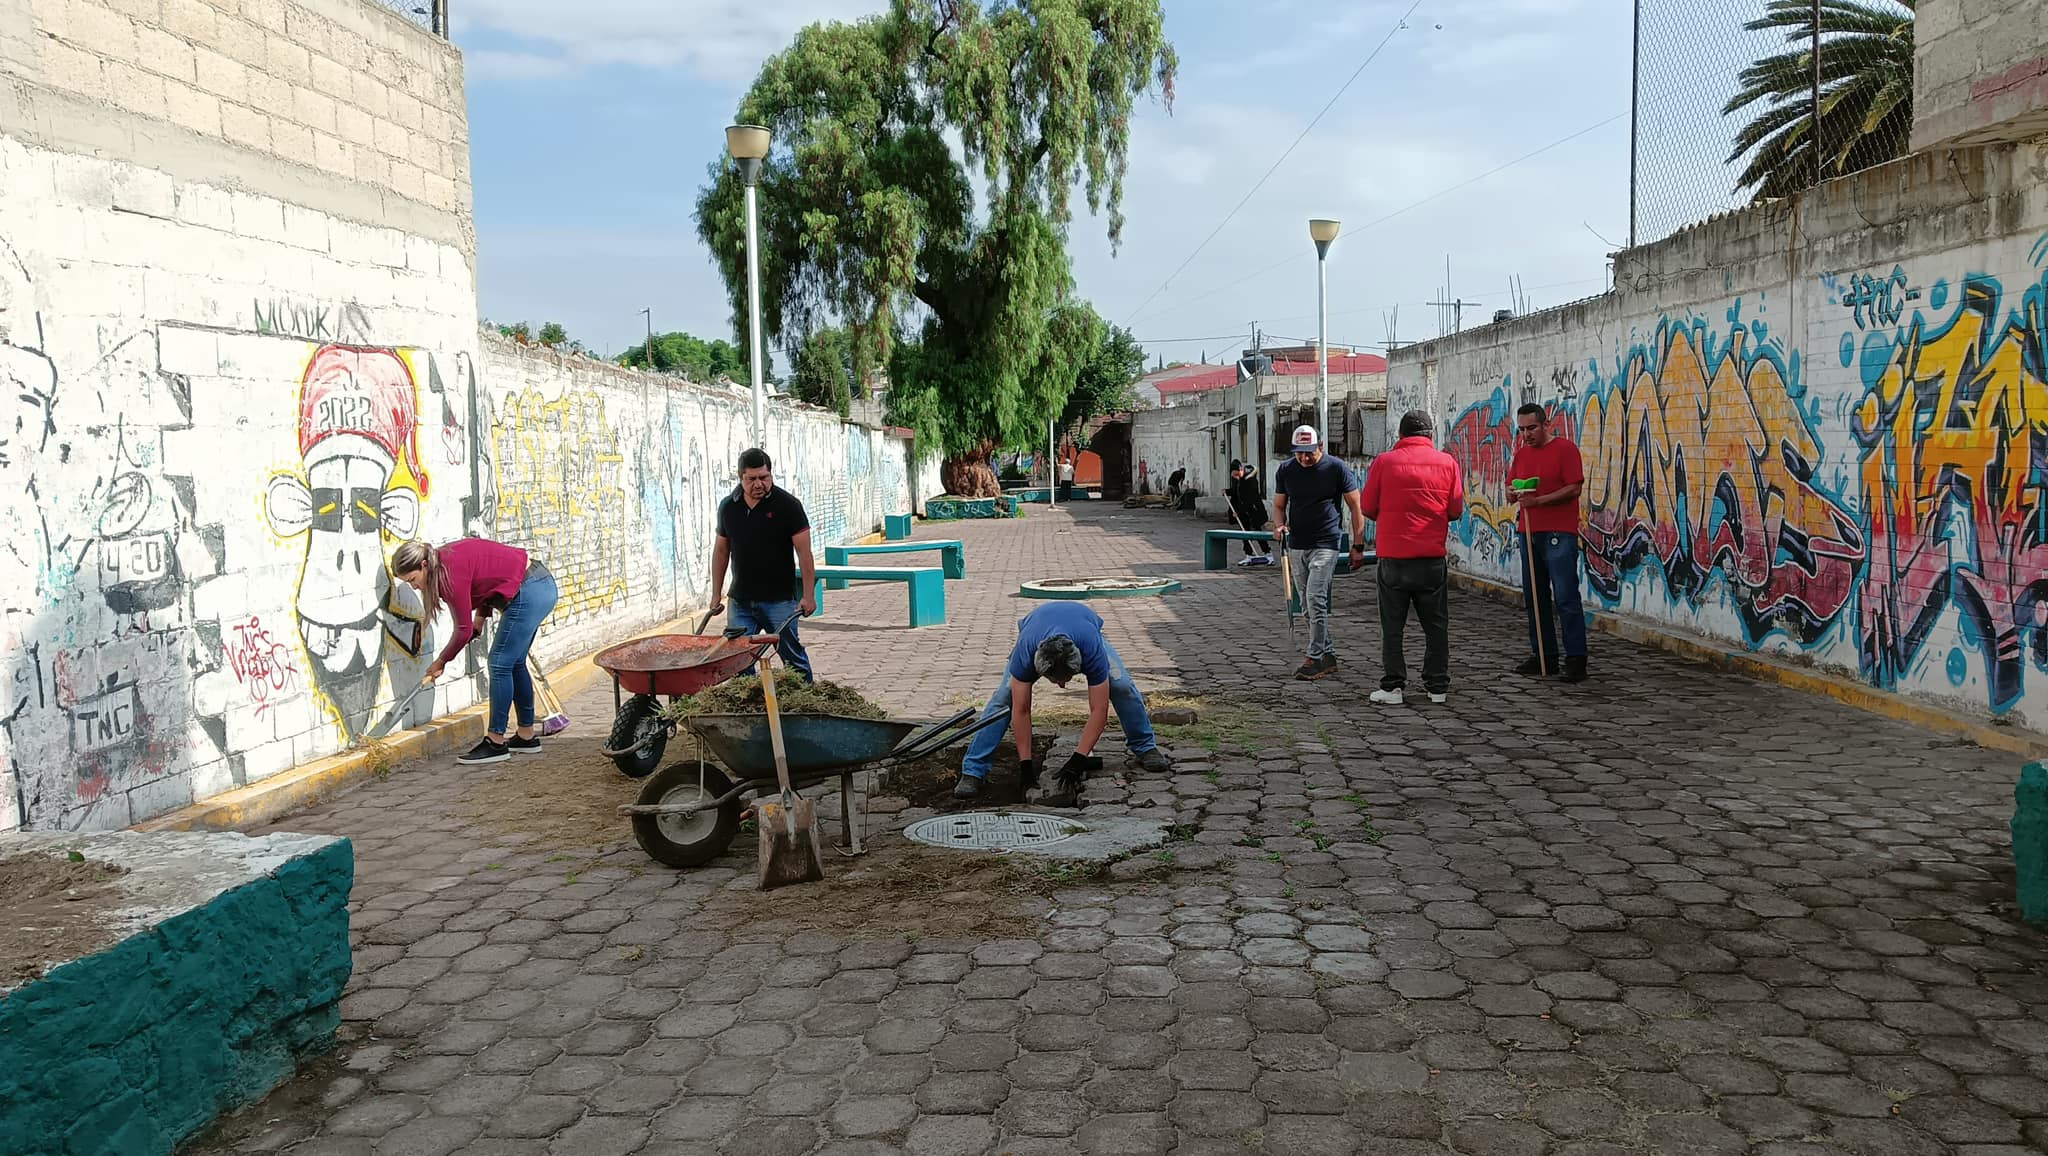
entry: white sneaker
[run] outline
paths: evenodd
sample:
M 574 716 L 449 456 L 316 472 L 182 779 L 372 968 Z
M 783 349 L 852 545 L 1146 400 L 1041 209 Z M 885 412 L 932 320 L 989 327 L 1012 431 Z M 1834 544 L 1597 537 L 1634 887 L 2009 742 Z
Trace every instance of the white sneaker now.
M 1432 693 L 1429 694 L 1430 702 L 1434 704 L 1445 704 L 1448 700 L 1448 693 Z
M 1404 695 L 1402 689 L 1380 689 L 1372 692 L 1369 697 L 1371 702 L 1384 705 L 1401 705 L 1404 701 Z
M 1246 556 L 1236 564 L 1240 567 L 1249 567 L 1257 564 L 1254 556 Z

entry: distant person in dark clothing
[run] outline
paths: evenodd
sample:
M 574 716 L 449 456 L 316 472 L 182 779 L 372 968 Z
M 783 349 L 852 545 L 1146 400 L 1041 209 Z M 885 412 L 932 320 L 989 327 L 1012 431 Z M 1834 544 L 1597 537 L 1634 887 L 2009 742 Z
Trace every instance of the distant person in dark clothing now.
M 1241 529 L 1247 531 L 1262 531 L 1268 524 L 1264 491 L 1256 464 L 1233 459 L 1230 465 L 1230 482 L 1226 491 L 1226 497 Z M 1246 557 L 1239 562 L 1241 566 L 1271 565 L 1273 559 L 1267 540 L 1242 540 Z
M 1178 509 L 1185 484 L 1187 471 L 1183 468 L 1178 468 L 1169 477 L 1167 484 L 1167 494 L 1169 507 Z
M 780 632 L 779 656 L 808 682 L 814 681 L 811 663 L 799 639 L 796 618 L 816 611 L 816 569 L 807 514 L 800 500 L 774 484 L 771 459 L 763 449 L 750 448 L 739 457 L 740 485 L 722 501 L 717 512 L 717 531 L 712 560 L 712 614 L 723 610 L 728 595 L 732 602 L 727 631 Z M 732 574 L 731 589 L 725 590 L 728 567 Z

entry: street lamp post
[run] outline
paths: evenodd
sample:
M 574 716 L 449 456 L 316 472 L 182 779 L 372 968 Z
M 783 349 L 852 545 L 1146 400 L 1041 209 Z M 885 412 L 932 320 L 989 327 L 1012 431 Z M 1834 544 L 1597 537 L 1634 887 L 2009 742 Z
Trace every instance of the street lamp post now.
M 1340 231 L 1340 220 L 1318 218 L 1309 221 L 1310 233 L 1318 254 L 1319 286 L 1318 357 L 1318 418 L 1320 433 L 1327 447 L 1330 441 L 1328 400 L 1327 310 L 1327 251 Z
M 751 367 L 753 444 L 758 447 L 765 443 L 765 391 L 761 326 L 758 246 L 757 191 L 760 169 L 770 147 L 770 133 L 767 128 L 753 125 L 733 125 L 725 129 L 729 153 L 737 163 L 745 188 L 746 236 L 748 271 L 749 350 Z
M 653 358 L 653 338 L 651 322 L 651 306 L 641 310 L 646 321 L 647 340 L 643 348 L 643 369 L 652 373 L 655 369 Z

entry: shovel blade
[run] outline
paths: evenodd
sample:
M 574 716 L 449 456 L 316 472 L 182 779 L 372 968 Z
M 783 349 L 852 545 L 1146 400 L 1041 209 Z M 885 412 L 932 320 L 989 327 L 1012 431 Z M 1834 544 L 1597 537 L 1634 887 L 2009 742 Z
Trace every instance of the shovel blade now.
M 759 888 L 764 891 L 791 884 L 818 881 L 824 878 L 820 849 L 822 845 L 814 801 L 799 797 L 787 813 L 780 802 L 756 801 L 756 816 L 758 834 Z M 795 831 L 791 832 L 792 817 Z

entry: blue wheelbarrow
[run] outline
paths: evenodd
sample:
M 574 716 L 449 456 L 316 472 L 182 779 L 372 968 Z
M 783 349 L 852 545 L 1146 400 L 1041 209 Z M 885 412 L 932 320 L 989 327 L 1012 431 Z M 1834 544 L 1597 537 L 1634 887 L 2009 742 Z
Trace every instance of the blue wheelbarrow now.
M 701 741 L 698 760 L 671 763 L 646 781 L 635 803 L 620 807 L 629 815 L 637 843 L 655 860 L 677 869 L 698 866 L 724 853 L 738 833 L 745 796 L 780 792 L 766 714 L 692 716 L 682 723 Z M 1007 710 L 976 719 L 977 708 L 969 708 L 931 725 L 815 714 L 786 714 L 781 720 L 791 783 L 800 790 L 838 778 L 841 798 L 842 845 L 855 855 L 863 852 L 859 813 L 854 805 L 854 775 L 918 760 L 950 747 L 1010 717 Z

